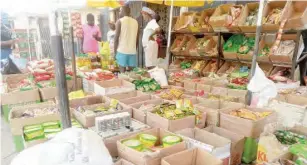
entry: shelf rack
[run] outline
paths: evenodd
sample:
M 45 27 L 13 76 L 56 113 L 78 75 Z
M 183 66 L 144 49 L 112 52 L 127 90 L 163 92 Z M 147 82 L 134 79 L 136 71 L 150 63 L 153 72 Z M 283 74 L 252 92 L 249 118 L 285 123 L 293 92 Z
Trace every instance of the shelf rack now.
M 172 31 L 172 34 L 174 34 L 174 36 L 179 35 L 185 35 L 183 34 L 198 36 L 207 36 L 209 35 L 214 36 L 218 36 L 218 55 L 213 57 L 209 56 L 202 55 L 200 56 L 191 56 L 177 55 L 173 55 L 171 52 L 171 58 L 169 58 L 173 60 L 176 58 L 181 58 L 201 60 L 209 60 L 216 59 L 217 61 L 218 69 L 220 69 L 220 64 L 221 60 L 226 61 L 236 62 L 243 63 L 252 63 L 252 60 L 227 59 L 224 58 L 222 48 L 223 46 L 221 42 L 222 40 L 222 36 L 225 34 L 254 34 L 257 32 L 184 32 L 186 33 Z M 302 29 L 297 29 L 299 30 L 287 30 L 283 31 L 283 34 L 296 34 L 296 39 L 295 43 L 296 43 L 293 56 L 292 59 L 292 63 L 275 63 L 270 61 L 266 62 L 262 61 L 257 61 L 258 63 L 262 63 L 271 64 L 274 66 L 289 68 L 291 68 L 291 79 L 294 79 L 294 74 L 296 66 L 301 62 L 307 58 L 307 52 L 303 52 L 301 57 L 298 60 L 297 56 L 299 49 L 299 44 Z M 275 34 L 278 32 L 266 31 L 265 32 L 261 32 L 261 34 Z M 304 64 L 306 69 L 307 67 L 307 62 Z M 305 70 L 304 75 L 306 72 Z

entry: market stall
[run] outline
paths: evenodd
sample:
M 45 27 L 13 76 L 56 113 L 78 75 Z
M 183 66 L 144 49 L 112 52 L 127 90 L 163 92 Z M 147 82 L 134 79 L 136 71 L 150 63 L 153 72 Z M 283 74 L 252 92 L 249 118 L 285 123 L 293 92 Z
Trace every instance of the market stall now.
M 307 160 L 306 154 L 307 128 L 307 88 L 293 79 L 293 68 L 301 45 L 296 35 L 289 34 L 285 20 L 291 20 L 293 14 L 299 22 L 306 19 L 306 9 L 302 11 L 294 7 L 298 5 L 291 1 L 280 3 L 274 1 L 264 4 L 262 0 L 260 3 L 248 3 L 243 5 L 223 4 L 213 9 L 208 9 L 198 12 L 189 11 L 182 14 L 173 26 L 170 24 L 168 47 L 170 62 L 167 71 L 158 67 L 151 69 L 135 68 L 131 71 L 116 75 L 106 68 L 101 68 L 101 56 L 92 56 L 92 60 L 85 56 L 76 56 L 77 75 L 82 81 L 80 90 L 69 90 L 71 71 L 63 65 L 60 37 L 58 34 L 52 37 L 57 55 L 54 61 L 50 60 L 33 61 L 28 64 L 30 72 L 22 75 L 10 75 L 4 78 L 7 88 L 6 94 L 2 94 L 2 108 L 6 110 L 7 118 L 19 150 L 28 151 L 28 147 L 51 143 L 70 127 L 83 128 L 85 132 L 89 129 L 95 138 L 101 140 L 108 152 L 98 156 L 112 157 L 115 164 L 132 165 L 175 165 L 179 164 L 186 165 L 229 165 L 254 164 L 282 165 L 286 162 L 292 164 L 304 165 Z M 175 1 L 157 1 L 155 3 L 176 5 Z M 285 61 L 289 67 L 282 66 L 279 60 Z M 89 140 L 81 144 L 85 148 Z M 251 98 L 247 97 L 250 90 Z M 291 11 L 296 13 L 288 13 L 284 11 Z M 56 94 L 50 96 L 53 90 Z M 300 5 L 307 5 L 306 1 Z M 170 35 L 174 36 L 172 41 Z

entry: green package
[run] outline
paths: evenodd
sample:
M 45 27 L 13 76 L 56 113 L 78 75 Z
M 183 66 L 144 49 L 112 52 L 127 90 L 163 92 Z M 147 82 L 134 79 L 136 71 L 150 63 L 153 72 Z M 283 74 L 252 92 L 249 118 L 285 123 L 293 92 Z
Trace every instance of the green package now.
M 298 165 L 306 165 L 307 163 L 307 144 L 296 144 L 292 145 L 289 149 L 290 153 L 295 154 L 293 155 L 297 156 L 297 158 L 295 162 Z
M 53 133 L 62 131 L 62 129 L 60 128 L 46 128 L 48 129 L 44 129 L 44 133 Z
M 36 140 L 37 139 L 41 139 L 45 138 L 44 133 L 44 131 L 42 125 L 30 125 L 32 126 L 28 126 L 24 127 L 24 136 L 26 141 Z
M 58 121 L 54 121 L 52 122 L 46 122 L 42 124 L 42 125 L 44 129 L 55 128 L 60 128 L 60 126 Z
M 247 137 L 245 141 L 244 149 L 242 157 L 242 162 L 245 163 L 249 164 L 250 163 L 254 161 L 255 159 L 256 161 L 257 156 L 258 140 L 254 138 L 248 137 Z
M 245 39 L 245 37 L 241 34 L 234 34 L 236 35 L 232 35 L 223 46 L 223 50 L 226 52 L 237 52 L 239 50 L 240 46 L 241 45 L 242 45 Z

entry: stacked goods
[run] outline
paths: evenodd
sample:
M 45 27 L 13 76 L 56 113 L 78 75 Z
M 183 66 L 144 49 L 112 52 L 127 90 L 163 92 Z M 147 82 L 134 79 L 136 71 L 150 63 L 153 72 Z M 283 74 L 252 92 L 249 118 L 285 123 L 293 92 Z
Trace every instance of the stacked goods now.
M 241 67 L 230 74 L 230 83 L 228 85 L 229 88 L 236 89 L 247 89 L 248 79 L 249 72 L 249 68 L 246 66 L 241 66 Z
M 257 8 L 252 11 L 251 10 L 248 16 L 247 15 L 246 21 L 244 25 L 247 26 L 256 26 L 257 17 L 258 11 L 259 9 L 257 5 Z
M 281 20 L 282 8 L 275 8 L 271 10 L 265 18 L 263 18 L 264 25 L 265 24 L 279 24 Z
M 239 22 L 239 19 L 242 12 L 243 6 L 241 5 L 234 5 L 236 6 L 232 6 L 230 9 L 230 17 L 227 18 L 227 23 L 229 27 L 231 27 L 238 26 Z
M 143 92 L 153 92 L 158 90 L 162 88 L 160 86 L 155 79 L 147 78 L 146 78 L 142 80 L 135 80 L 131 82 L 134 84 L 135 84 L 136 90 L 139 90 Z
M 36 82 L 44 81 L 49 80 L 54 78 L 54 65 L 52 60 L 48 59 L 42 59 L 44 60 L 35 61 L 31 61 L 28 63 L 28 67 L 27 67 L 29 70 L 33 75 Z
M 71 23 L 73 27 L 74 31 L 74 36 L 78 38 L 82 38 L 83 36 L 82 26 L 81 21 L 81 14 L 76 12 L 72 13 L 71 14 Z
M 76 63 L 77 67 L 81 70 L 87 70 L 91 68 L 91 60 L 88 56 L 87 54 L 77 54 Z
M 236 54 L 238 51 L 241 45 L 244 41 L 244 36 L 240 34 L 235 34 L 237 35 L 232 35 L 225 43 L 223 46 L 223 52 L 224 58 L 233 59 L 237 59 L 237 55 Z
M 123 106 L 119 104 L 118 105 L 118 101 L 114 99 L 112 99 L 109 105 L 104 104 L 104 103 L 100 104 L 96 104 L 82 107 L 80 107 L 75 110 L 81 113 L 86 116 L 101 116 L 101 115 L 110 113 L 123 110 Z
M 185 144 L 183 143 L 181 138 L 170 132 L 162 130 L 161 128 L 156 128 L 147 130 L 140 133 L 132 135 L 124 139 L 117 141 L 117 146 L 120 157 L 131 162 L 135 164 L 141 165 L 146 164 L 161 164 L 161 159 L 166 156 L 185 150 Z
M 240 109 L 231 111 L 229 114 L 235 116 L 242 118 L 251 120 L 256 121 L 261 119 L 273 113 L 271 111 L 265 112 L 256 112 L 243 108 Z
M 93 69 L 95 70 L 87 71 L 79 71 L 78 74 L 81 75 L 79 76 L 88 80 L 92 80 L 99 81 L 110 80 L 116 77 L 114 75 L 112 72 L 106 70 L 98 69 Z
M 195 44 L 191 47 L 190 52 L 191 55 L 211 56 L 216 56 L 218 52 L 217 51 L 217 45 L 213 38 L 214 37 L 209 36 L 208 37 L 200 38 L 196 40 Z
M 163 99 L 171 101 L 183 99 L 189 97 L 191 97 L 185 94 L 192 94 L 192 92 L 188 92 L 186 91 L 182 88 L 183 89 L 179 88 L 175 88 L 173 87 L 169 89 L 167 89 L 158 94 L 159 97 Z
M 275 82 L 280 82 L 287 83 L 294 82 L 290 79 L 289 78 L 291 74 L 290 70 L 287 68 L 281 68 L 277 71 L 277 67 L 274 72 L 273 70 L 271 77 L 270 75 L 269 78 L 269 79 L 273 80 Z M 275 72 L 276 70 L 277 72 Z

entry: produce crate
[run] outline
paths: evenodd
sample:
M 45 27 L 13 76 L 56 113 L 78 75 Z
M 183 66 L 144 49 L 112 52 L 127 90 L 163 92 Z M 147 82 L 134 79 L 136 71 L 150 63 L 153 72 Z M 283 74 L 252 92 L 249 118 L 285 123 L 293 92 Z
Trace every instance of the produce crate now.
M 265 6 L 263 10 L 263 18 L 266 18 L 273 9 L 278 8 L 282 8 L 281 14 L 278 23 L 274 24 L 270 24 L 263 22 L 262 23 L 262 31 L 270 31 L 275 32 L 279 30 L 281 21 L 289 18 L 290 13 L 286 11 L 289 10 L 289 5 L 285 5 L 287 4 L 287 1 L 269 1 Z
M 162 148 L 159 152 L 155 152 L 151 155 L 149 157 L 147 153 L 138 151 L 134 149 L 128 147 L 121 143 L 124 141 L 128 139 L 138 138 L 138 134 L 136 134 L 124 139 L 120 139 L 122 140 L 117 141 L 117 145 L 119 156 L 120 157 L 133 163 L 137 165 L 146 165 L 153 164 L 151 165 L 161 164 L 161 160 L 162 158 L 173 154 L 181 151 L 185 150 L 185 143 L 183 142 L 178 143 L 171 146 L 166 147 Z M 158 139 L 155 146 L 162 145 L 162 138 L 169 135 L 176 135 L 172 133 L 159 128 L 155 128 L 153 129 L 152 129 L 141 132 L 142 133 L 150 134 L 155 136 L 159 138 Z
M 172 155 L 165 157 L 162 160 L 161 165 L 178 165 L 176 164 L 185 165 L 191 165 L 191 162 L 196 162 L 192 165 L 223 165 L 223 162 L 219 159 L 206 151 L 199 148 L 193 148 L 195 149 L 190 149 L 176 153 Z
M 256 11 L 259 7 L 259 3 L 255 3 L 257 2 L 253 3 L 246 3 L 246 5 L 245 5 L 241 14 L 241 17 L 239 21 L 239 27 L 242 32 L 256 32 L 256 25 L 252 26 L 249 26 L 245 25 L 247 18 L 250 14 L 252 12 Z
M 210 153 L 214 156 L 222 160 L 223 161 L 223 165 L 229 165 L 230 158 L 230 154 L 231 142 L 229 139 L 222 137 L 214 133 L 211 133 L 207 131 L 201 129 L 195 128 L 188 128 L 176 132 L 176 134 L 178 134 L 182 136 L 186 143 L 189 150 L 190 149 L 195 147 L 199 147 L 202 150 L 204 150 Z
M 193 45 L 196 41 L 196 38 L 192 35 L 185 35 L 183 41 L 180 46 L 180 51 L 179 49 L 178 55 L 183 55 L 188 56 L 189 54 L 190 56 L 189 51 Z M 185 45 L 186 45 L 185 49 L 183 50 L 182 50 Z
M 194 24 L 194 20 L 196 22 L 200 21 L 195 17 L 197 17 L 195 12 L 185 12 L 181 14 L 179 18 L 178 18 L 174 27 L 174 31 L 183 33 L 187 33 L 191 31 L 189 27 Z
M 304 27 L 307 23 L 307 2 L 305 1 L 289 1 L 287 5 L 290 13 L 289 17 L 285 25 L 285 29 L 303 29 Z
M 255 49 L 254 45 L 250 51 L 249 49 L 249 51 L 248 52 L 243 54 L 239 53 L 239 50 L 237 54 L 237 55 L 240 61 L 244 63 L 244 62 L 249 61 L 247 62 L 252 61 L 253 56 L 253 52 L 254 52 L 252 49 Z M 244 36 L 248 39 L 249 38 L 254 38 L 255 40 L 255 34 L 247 34 Z M 246 46 L 248 45 L 243 45 Z
M 235 5 L 233 4 L 224 4 L 217 7 L 214 12 L 211 16 L 209 20 L 209 23 L 216 32 L 219 31 L 229 31 L 229 30 L 226 26 L 227 19 L 229 12 L 230 14 L 230 8 Z

